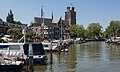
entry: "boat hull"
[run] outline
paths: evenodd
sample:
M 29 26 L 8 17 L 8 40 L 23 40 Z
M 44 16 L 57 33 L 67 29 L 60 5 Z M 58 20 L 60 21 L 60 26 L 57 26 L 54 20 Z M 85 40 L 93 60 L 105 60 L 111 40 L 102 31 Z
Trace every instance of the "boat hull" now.
M 22 70 L 23 65 L 21 64 L 19 65 L 0 65 L 0 72 L 17 72 L 21 70 Z

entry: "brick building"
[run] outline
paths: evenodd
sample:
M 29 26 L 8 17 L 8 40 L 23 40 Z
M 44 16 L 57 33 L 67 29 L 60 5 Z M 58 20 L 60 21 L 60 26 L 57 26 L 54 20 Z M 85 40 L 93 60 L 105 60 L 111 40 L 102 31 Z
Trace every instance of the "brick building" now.
M 66 27 L 68 27 L 72 25 L 76 24 L 76 10 L 75 12 L 74 7 L 67 7 L 67 11 L 65 13 L 65 23 Z

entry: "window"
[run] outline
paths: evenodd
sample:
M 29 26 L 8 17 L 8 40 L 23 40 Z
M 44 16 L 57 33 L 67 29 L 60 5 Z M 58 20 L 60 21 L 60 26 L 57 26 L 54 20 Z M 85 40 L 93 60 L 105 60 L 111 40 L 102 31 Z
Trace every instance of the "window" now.
M 48 47 L 48 45 L 44 45 L 44 47 Z
M 6 45 L 0 45 L 0 50 L 7 50 L 8 46 Z
M 9 50 L 20 50 L 20 46 L 18 45 L 10 45 L 9 48 Z
M 44 55 L 45 54 L 43 46 L 40 42 L 39 44 L 32 44 L 33 51 L 33 55 Z M 24 44 L 26 45 L 23 45 L 25 55 L 28 55 L 29 51 L 29 44 Z

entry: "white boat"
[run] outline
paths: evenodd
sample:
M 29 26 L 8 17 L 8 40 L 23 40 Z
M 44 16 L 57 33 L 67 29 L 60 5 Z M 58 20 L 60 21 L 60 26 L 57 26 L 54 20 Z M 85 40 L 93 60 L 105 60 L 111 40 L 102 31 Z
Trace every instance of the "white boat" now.
M 52 49 L 52 51 L 58 51 L 57 45 L 52 45 L 52 43 L 48 42 L 42 42 L 44 49 L 44 50 L 49 51 Z
M 29 57 L 28 53 L 29 55 L 29 45 L 32 44 L 33 52 L 33 56 L 34 64 L 45 64 L 46 62 L 46 58 L 45 51 L 44 51 L 42 43 L 0 43 L 0 54 L 1 52 L 4 56 L 5 57 L 10 57 L 8 58 L 12 57 L 10 58 L 18 57 L 16 58 L 25 60 Z
M 62 49 L 61 52 L 67 52 L 69 50 L 67 49 Z
M 16 72 L 21 70 L 23 66 L 23 62 L 21 61 L 14 60 L 10 59 L 7 59 L 2 56 L 2 54 L 0 54 L 0 72 Z

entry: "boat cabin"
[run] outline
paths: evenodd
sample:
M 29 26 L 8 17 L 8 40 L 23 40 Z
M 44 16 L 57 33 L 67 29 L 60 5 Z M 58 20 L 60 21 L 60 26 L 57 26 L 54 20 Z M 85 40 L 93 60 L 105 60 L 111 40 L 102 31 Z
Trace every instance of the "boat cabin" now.
M 23 59 L 23 57 L 25 61 L 29 56 L 29 45 L 31 44 L 32 46 L 33 54 L 33 58 L 35 62 L 38 61 L 38 62 L 41 61 L 41 58 L 44 62 L 45 56 L 46 58 L 45 53 L 42 43 L 5 43 L 0 43 L 0 53 L 5 57 L 16 57 L 20 59 Z

